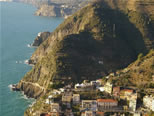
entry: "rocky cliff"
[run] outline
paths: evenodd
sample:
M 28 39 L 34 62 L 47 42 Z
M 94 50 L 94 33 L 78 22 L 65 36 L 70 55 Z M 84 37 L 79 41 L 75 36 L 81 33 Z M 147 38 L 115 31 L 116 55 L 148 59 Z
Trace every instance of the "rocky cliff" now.
M 49 32 L 41 32 L 39 33 L 38 34 L 38 35 L 35 39 L 32 45 L 33 46 L 38 46 L 42 43 L 48 38 L 51 33 Z
M 93 0 L 64 0 L 66 1 L 58 0 L 11 0 L 14 2 L 21 2 L 31 4 L 37 7 L 37 9 L 35 13 L 35 15 L 40 16 L 48 16 L 59 17 L 63 17 L 67 16 L 66 17 L 73 14 L 73 13 L 81 8 L 87 4 L 91 1 Z
M 151 20 L 147 13 L 136 10 L 127 9 L 127 6 L 122 7 L 123 5 L 122 1 L 118 0 L 117 3 L 113 0 L 105 1 L 107 0 L 102 0 L 90 4 L 85 7 L 68 18 L 41 44 L 32 56 L 30 60 L 32 63 L 36 64 L 31 71 L 26 74 L 23 79 L 19 82 L 18 87 L 20 90 L 25 91 L 26 94 L 36 98 L 50 89 L 52 83 L 65 84 L 75 82 L 79 82 L 85 79 L 93 80 L 94 79 L 99 78 L 109 73 L 125 67 L 137 59 L 138 54 L 141 53 L 146 54 L 150 49 L 154 48 L 154 36 L 152 32 L 153 28 Z M 37 83 L 37 91 L 35 88 Z M 39 94 L 35 94 L 39 92 Z M 23 89 L 28 88 L 30 89 Z

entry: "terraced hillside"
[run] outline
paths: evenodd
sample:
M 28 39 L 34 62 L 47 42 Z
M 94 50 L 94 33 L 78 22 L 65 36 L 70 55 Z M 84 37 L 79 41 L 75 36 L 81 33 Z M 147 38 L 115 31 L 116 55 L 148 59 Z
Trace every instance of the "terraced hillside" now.
M 154 80 L 153 82 L 154 78 L 154 49 L 152 50 L 145 56 L 143 56 L 140 54 L 137 60 L 131 64 L 126 68 L 124 70 L 118 71 L 117 72 L 117 76 L 114 77 L 109 80 L 110 81 L 112 81 L 114 85 L 118 86 L 135 87 L 139 89 L 140 90 L 145 91 L 146 95 L 149 92 L 153 94 L 154 88 Z

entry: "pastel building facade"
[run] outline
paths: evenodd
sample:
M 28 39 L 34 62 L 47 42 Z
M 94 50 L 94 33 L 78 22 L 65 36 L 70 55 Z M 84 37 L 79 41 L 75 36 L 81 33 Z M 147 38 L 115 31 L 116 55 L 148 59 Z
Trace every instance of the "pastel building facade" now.
M 154 96 L 150 95 L 152 96 L 146 96 L 143 98 L 143 102 L 144 106 L 145 106 L 151 110 L 154 111 Z

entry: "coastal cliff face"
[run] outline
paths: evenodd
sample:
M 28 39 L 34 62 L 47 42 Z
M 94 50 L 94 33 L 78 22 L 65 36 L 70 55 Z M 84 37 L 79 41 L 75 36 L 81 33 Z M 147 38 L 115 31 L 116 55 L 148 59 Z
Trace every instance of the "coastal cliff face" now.
M 33 46 L 38 46 L 42 43 L 48 38 L 51 33 L 49 32 L 40 32 L 36 38 L 35 39 L 32 45 Z
M 58 17 L 62 16 L 61 13 L 60 9 L 61 11 L 61 9 L 52 5 L 42 5 L 35 13 L 35 15 L 40 16 L 53 16 Z
M 154 36 L 152 32 L 153 28 L 151 20 L 147 13 L 138 12 L 137 10 L 122 10 L 119 8 L 114 8 L 110 3 L 103 0 L 104 1 L 95 2 L 85 7 L 71 16 L 62 23 L 38 48 L 32 56 L 30 62 L 36 64 L 31 71 L 27 73 L 19 84 L 19 89 L 25 90 L 21 88 L 31 88 L 31 90 L 24 92 L 28 95 L 35 91 L 34 87 L 29 87 L 32 85 L 24 84 L 22 82 L 35 83 L 44 88 L 44 91 L 50 90 L 51 83 L 67 84 L 73 82 L 79 82 L 85 79 L 93 80 L 94 79 L 99 78 L 109 73 L 125 67 L 135 60 L 139 53 L 147 53 L 150 49 L 154 48 Z M 37 98 L 40 94 L 34 96 Z M 20 88 L 22 84 L 24 87 Z
M 35 13 L 35 15 L 40 16 L 46 16 L 61 17 L 66 17 L 73 14 L 73 13 L 89 3 L 89 2 L 93 0 L 64 0 L 66 1 L 58 0 L 12 0 L 10 1 L 17 2 L 21 2 L 31 4 L 37 7 L 37 9 Z

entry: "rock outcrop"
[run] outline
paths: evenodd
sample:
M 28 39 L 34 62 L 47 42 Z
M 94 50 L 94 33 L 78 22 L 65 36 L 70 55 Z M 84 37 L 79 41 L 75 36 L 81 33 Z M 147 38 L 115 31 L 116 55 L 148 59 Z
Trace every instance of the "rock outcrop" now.
M 44 5 L 40 6 L 40 7 L 35 13 L 35 15 L 40 16 L 48 16 L 61 17 L 62 15 L 61 16 L 61 11 L 59 10 L 62 10 L 58 7 L 53 6 L 55 5 Z
M 44 96 L 45 91 L 44 87 L 39 86 L 37 83 L 26 82 L 24 81 L 20 81 L 18 85 L 17 84 L 17 89 L 24 92 L 24 94 L 28 97 L 37 99 L 37 98 L 42 96 L 43 94 Z
M 35 39 L 32 45 L 32 46 L 36 46 L 37 47 L 47 39 L 51 33 L 49 32 L 41 32 L 39 33 L 38 34 L 38 35 Z

